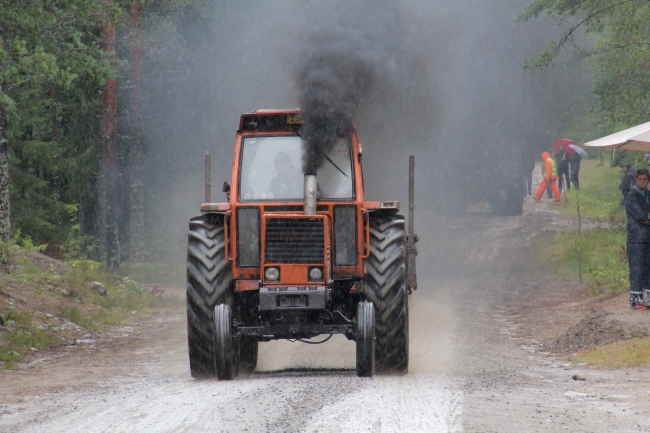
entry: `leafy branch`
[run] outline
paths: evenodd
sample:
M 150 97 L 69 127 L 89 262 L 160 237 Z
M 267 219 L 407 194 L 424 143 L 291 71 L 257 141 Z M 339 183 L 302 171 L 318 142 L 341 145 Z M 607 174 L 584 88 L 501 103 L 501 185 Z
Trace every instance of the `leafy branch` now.
M 615 8 L 631 2 L 631 0 L 623 0 L 586 13 L 587 14 L 582 20 L 566 29 L 564 33 L 559 40 L 552 42 L 550 49 L 546 50 L 537 58 L 531 64 L 538 68 L 548 66 L 555 59 L 560 51 L 573 37 L 577 30 L 584 26 L 589 22 L 599 18 L 602 14 Z M 520 20 L 525 21 L 531 18 L 536 17 L 546 8 L 551 15 L 553 10 L 561 16 L 572 15 L 577 14 L 584 2 L 579 2 L 575 4 L 563 2 L 555 3 L 555 0 L 537 1 L 530 5 L 526 12 L 519 17 Z M 585 54 L 592 55 L 597 53 Z

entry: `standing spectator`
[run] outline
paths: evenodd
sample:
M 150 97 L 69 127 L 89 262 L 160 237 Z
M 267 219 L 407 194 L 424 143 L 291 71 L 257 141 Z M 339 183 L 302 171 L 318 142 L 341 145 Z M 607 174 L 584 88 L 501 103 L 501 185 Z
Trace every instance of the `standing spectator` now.
M 558 177 L 557 172 L 557 167 L 555 161 L 550 156 L 548 152 L 543 152 L 542 157 L 544 162 L 543 167 L 543 180 L 540 184 L 538 189 L 534 197 L 536 201 L 540 200 L 545 190 L 550 187 L 552 191 L 556 202 L 560 202 L 560 193 L 556 182 Z
M 558 173 L 558 188 L 561 193 L 564 187 L 566 190 L 570 190 L 569 164 L 569 160 L 570 156 L 565 147 L 563 143 L 554 155 L 554 159 L 557 165 Z
M 622 170 L 621 177 L 619 184 L 619 188 L 623 196 L 623 202 L 625 199 L 635 184 L 635 180 L 637 172 L 636 168 L 627 162 L 623 161 L 620 166 Z
M 581 161 L 582 157 L 578 152 L 573 152 L 573 154 L 570 158 L 570 179 L 573 184 L 578 191 L 579 189 L 579 174 Z
M 627 251 L 629 263 L 630 301 L 632 308 L 643 310 L 648 308 L 643 302 L 643 292 L 650 289 L 649 279 L 650 275 L 650 227 L 649 223 L 650 197 L 646 188 L 650 182 L 650 175 L 647 169 L 641 169 L 636 173 L 635 184 L 625 198 L 625 206 L 627 218 Z

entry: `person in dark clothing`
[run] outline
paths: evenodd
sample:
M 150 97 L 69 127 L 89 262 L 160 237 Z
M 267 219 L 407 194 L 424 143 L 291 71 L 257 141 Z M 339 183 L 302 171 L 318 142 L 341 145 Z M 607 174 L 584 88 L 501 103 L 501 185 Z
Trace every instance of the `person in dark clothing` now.
M 558 152 L 555 153 L 554 158 L 557 164 L 558 176 L 558 188 L 562 193 L 563 187 L 570 191 L 569 163 L 570 155 L 562 145 Z
M 581 161 L 582 157 L 578 152 L 574 152 L 570 159 L 570 179 L 576 189 L 579 190 L 579 174 Z
M 635 184 L 635 180 L 637 172 L 636 168 L 628 163 L 624 162 L 620 164 L 622 171 L 621 178 L 619 184 L 619 188 L 623 196 L 623 202 L 625 199 Z
M 277 174 L 271 181 L 269 188 L 269 194 L 273 194 L 268 198 L 289 199 L 296 199 L 301 197 L 303 193 L 302 175 L 295 169 L 291 158 L 286 152 L 279 152 L 274 159 L 274 163 Z
M 635 184 L 624 200 L 627 218 L 627 252 L 629 264 L 630 301 L 632 308 L 643 310 L 648 309 L 643 300 L 643 291 L 650 291 L 650 227 L 649 223 L 650 207 L 650 195 L 646 188 L 650 182 L 650 175 L 647 169 L 639 169 L 635 178 Z

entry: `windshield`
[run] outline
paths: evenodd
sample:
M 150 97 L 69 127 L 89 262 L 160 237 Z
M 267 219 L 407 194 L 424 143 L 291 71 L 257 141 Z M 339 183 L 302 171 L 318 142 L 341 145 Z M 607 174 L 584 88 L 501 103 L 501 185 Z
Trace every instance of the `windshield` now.
M 243 142 L 241 164 L 239 197 L 241 201 L 260 200 L 283 200 L 302 201 L 304 196 L 303 191 L 303 177 L 302 168 L 303 140 L 294 134 L 289 136 L 265 136 L 245 137 Z M 318 200 L 329 199 L 353 199 L 353 190 L 352 161 L 350 155 L 350 145 L 348 138 L 340 138 L 317 172 L 318 190 Z

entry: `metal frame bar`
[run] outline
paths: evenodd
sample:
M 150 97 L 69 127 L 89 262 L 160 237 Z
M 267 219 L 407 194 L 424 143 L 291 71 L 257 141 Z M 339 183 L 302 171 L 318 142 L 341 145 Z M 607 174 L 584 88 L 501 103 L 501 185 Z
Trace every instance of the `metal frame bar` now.
M 415 245 L 419 239 L 414 232 L 414 213 L 415 209 L 414 196 L 414 155 L 409 155 L 409 200 L 408 229 L 408 233 L 406 241 L 407 269 L 407 285 L 408 293 L 410 294 L 417 289 L 416 262 L 417 248 Z

